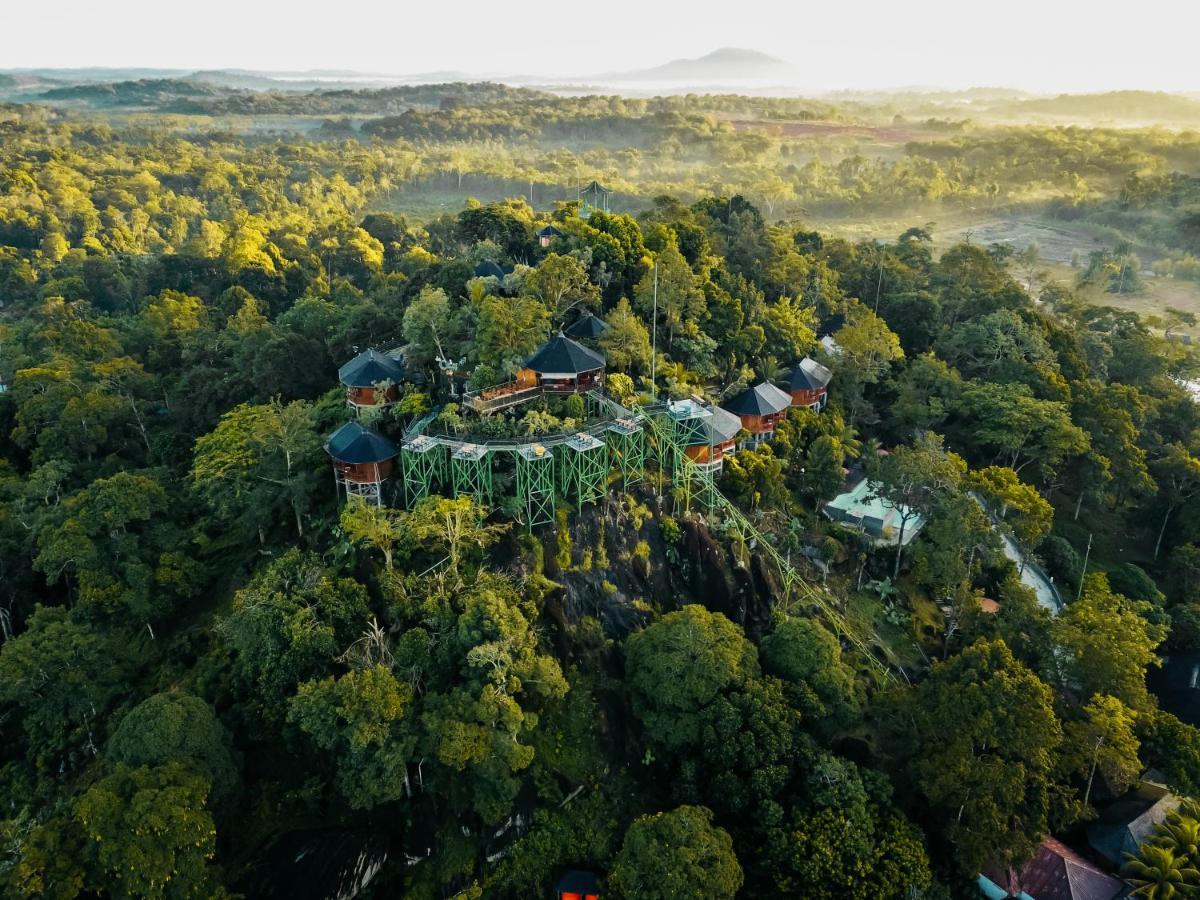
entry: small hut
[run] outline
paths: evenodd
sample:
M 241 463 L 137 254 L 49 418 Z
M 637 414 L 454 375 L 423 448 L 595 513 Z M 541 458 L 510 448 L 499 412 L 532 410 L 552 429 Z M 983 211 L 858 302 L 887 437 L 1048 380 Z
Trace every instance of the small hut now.
M 399 383 L 404 380 L 405 372 L 402 361 L 377 350 L 368 349 L 339 368 L 339 381 L 346 389 L 347 404 L 353 408 L 386 406 L 396 401 L 399 394 Z
M 354 495 L 378 505 L 382 502 L 381 484 L 391 475 L 399 449 L 392 441 L 375 431 L 354 421 L 345 424 L 330 437 L 325 446 L 326 451 L 332 459 L 336 483 L 340 493 L 344 493 L 347 499 Z
M 602 386 L 604 382 L 605 360 L 600 354 L 567 337 L 560 331 L 527 360 L 523 368 L 517 372 L 516 380 L 518 385 L 524 387 L 538 386 L 545 393 L 582 393 Z
M 536 232 L 541 248 L 547 248 L 552 244 L 555 239 L 563 236 L 563 232 L 552 225 L 548 225 Z
M 742 430 L 742 423 L 739 416 L 720 407 L 713 406 L 712 415 L 706 419 L 703 426 L 703 440 L 692 443 L 685 447 L 685 455 L 700 466 L 718 473 L 722 470 L 724 457 L 735 452 L 737 434 Z M 711 437 L 711 456 L 709 439 Z
M 555 894 L 556 900 L 599 900 L 599 882 L 597 877 L 594 873 L 582 870 L 566 870 L 555 886 Z
M 833 373 L 826 367 L 809 357 L 805 357 L 793 367 L 786 377 L 786 389 L 791 395 L 792 405 L 808 408 L 818 412 L 826 407 L 829 386 Z
M 784 417 L 792 402 L 791 396 L 768 382 L 763 382 L 744 391 L 725 404 L 726 409 L 739 417 L 742 427 L 751 435 L 745 443 L 753 447 L 771 438 L 778 424 Z
M 484 260 L 477 264 L 474 269 L 474 277 L 484 278 L 489 277 L 494 277 L 501 281 L 509 274 L 513 271 L 513 267 L 503 267 L 494 261 L 490 260 Z
M 574 323 L 565 329 L 564 334 L 569 337 L 578 340 L 596 340 L 610 327 L 601 319 L 588 311 L 577 319 Z

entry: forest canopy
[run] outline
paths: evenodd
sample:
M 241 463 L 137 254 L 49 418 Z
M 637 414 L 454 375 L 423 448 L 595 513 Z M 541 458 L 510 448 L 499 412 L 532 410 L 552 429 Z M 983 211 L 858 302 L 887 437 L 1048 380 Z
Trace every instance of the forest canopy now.
M 121 105 L 112 116 L 40 103 L 0 107 L 0 795 L 0 883 L 6 896 L 547 896 L 566 870 L 593 872 L 609 896 L 951 897 L 964 895 L 981 871 L 1022 867 L 1048 835 L 1076 835 L 1152 768 L 1179 797 L 1200 793 L 1200 730 L 1155 684 L 1163 658 L 1200 654 L 1200 424 L 1186 314 L 1150 316 L 1093 301 L 1006 246 L 967 240 L 936 247 L 922 219 L 884 240 L 841 238 L 806 221 L 808 213 L 1050 202 L 1074 217 L 1114 215 L 1181 255 L 1200 251 L 1192 132 L 920 122 L 891 150 L 867 157 L 766 127 L 815 120 L 874 128 L 871 111 L 756 98 L 566 98 L 490 85 L 279 95 L 141 83 L 58 90 L 44 100 Z M 544 526 L 523 527 L 512 474 L 497 471 L 493 496 L 444 489 L 409 503 L 403 473 L 384 482 L 381 504 L 339 498 L 325 442 L 350 418 L 399 444 L 413 428 L 487 443 L 563 439 L 595 423 L 582 395 L 547 396 L 483 417 L 469 400 L 515 382 L 546 341 L 590 316 L 584 358 L 603 357 L 609 399 L 640 411 L 665 398 L 730 407 L 764 384 L 786 399 L 761 441 L 759 413 L 736 416 L 708 508 L 679 487 L 660 454 L 633 477 L 615 461 L 592 501 L 555 503 Z M 338 369 L 370 347 L 405 363 L 384 408 L 351 409 Z M 298 134 L 239 133 L 222 115 L 360 115 Z M 1122 294 L 1143 272 L 1129 247 L 1098 257 L 1080 274 Z M 877 536 L 830 511 L 858 484 L 863 505 L 896 516 Z M 803 359 L 827 375 L 819 400 L 788 406 Z M 578 190 L 595 177 L 620 201 L 585 207 Z

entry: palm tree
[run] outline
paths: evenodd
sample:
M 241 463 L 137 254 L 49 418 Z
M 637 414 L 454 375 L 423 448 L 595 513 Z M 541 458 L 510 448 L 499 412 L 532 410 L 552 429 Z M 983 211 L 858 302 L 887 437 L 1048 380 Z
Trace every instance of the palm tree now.
M 1187 815 L 1173 814 L 1161 827 L 1153 843 L 1170 850 L 1178 857 L 1194 868 L 1200 861 L 1200 821 Z
M 1131 896 L 1141 897 L 1147 900 L 1172 900 L 1195 895 L 1200 882 L 1200 872 L 1188 866 L 1187 860 L 1176 855 L 1172 849 L 1148 843 L 1141 848 L 1138 855 L 1128 854 L 1124 872 L 1134 887 Z

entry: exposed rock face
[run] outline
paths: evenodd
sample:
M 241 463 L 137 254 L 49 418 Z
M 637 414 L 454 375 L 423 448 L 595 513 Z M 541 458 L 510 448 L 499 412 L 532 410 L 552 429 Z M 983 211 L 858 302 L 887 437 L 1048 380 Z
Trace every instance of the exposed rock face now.
M 564 586 L 547 598 L 547 613 L 562 626 L 578 623 L 588 616 L 598 619 L 607 637 L 619 639 L 646 620 L 652 606 L 668 612 L 689 603 L 699 603 L 741 624 L 752 637 L 766 628 L 774 599 L 781 595 L 777 577 L 761 556 L 748 549 L 744 562 L 699 519 L 681 519 L 664 528 L 663 517 L 644 505 L 633 511 L 615 495 L 610 495 L 602 506 L 587 508 L 571 518 L 566 548 L 562 534 L 545 535 L 546 576 Z M 561 566 L 569 550 L 571 565 Z

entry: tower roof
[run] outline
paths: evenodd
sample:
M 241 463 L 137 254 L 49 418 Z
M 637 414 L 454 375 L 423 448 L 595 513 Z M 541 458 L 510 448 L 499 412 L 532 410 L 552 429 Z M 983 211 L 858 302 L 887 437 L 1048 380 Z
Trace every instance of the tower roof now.
M 605 360 L 601 355 L 568 338 L 560 331 L 526 361 L 525 367 L 541 374 L 578 374 L 604 368 Z
M 786 377 L 786 383 L 789 389 L 794 391 L 805 390 L 815 390 L 827 387 L 832 377 L 832 372 L 826 367 L 809 357 L 805 357 L 793 367 Z
M 584 314 L 565 330 L 565 334 L 571 338 L 588 339 L 598 338 L 608 327 L 606 322 L 589 312 Z
M 713 409 L 713 417 L 706 425 L 712 432 L 714 444 L 721 444 L 733 440 L 742 428 L 741 420 L 737 415 L 716 405 Z
M 386 381 L 397 382 L 403 381 L 405 373 L 402 362 L 375 349 L 368 349 L 339 368 L 339 381 L 346 387 L 367 388 Z
M 740 416 L 763 416 L 781 412 L 790 407 L 792 401 L 789 395 L 768 382 L 763 382 L 747 389 L 725 404 L 726 409 Z
M 343 463 L 352 464 L 379 463 L 395 457 L 399 451 L 395 444 L 387 438 L 355 421 L 351 421 L 340 427 L 328 440 L 325 447 L 327 452 L 333 459 Z

